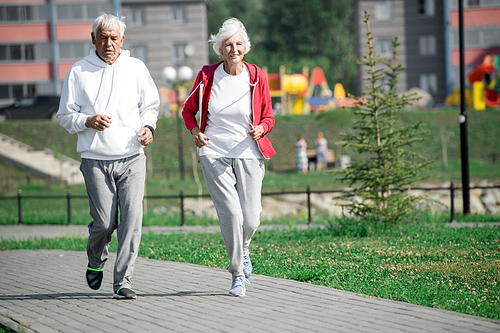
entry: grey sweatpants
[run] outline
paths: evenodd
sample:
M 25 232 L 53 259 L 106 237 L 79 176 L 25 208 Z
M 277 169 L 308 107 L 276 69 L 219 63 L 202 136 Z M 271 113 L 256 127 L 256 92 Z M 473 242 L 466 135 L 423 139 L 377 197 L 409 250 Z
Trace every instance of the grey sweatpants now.
M 109 245 L 113 231 L 117 230 L 118 247 L 113 277 L 113 288 L 115 292 L 122 287 L 131 288 L 131 280 L 141 238 L 143 209 L 142 204 L 144 193 L 146 166 L 146 157 L 142 154 L 116 160 L 101 160 L 83 159 L 80 168 L 84 177 L 89 199 L 90 213 L 93 220 L 88 226 L 89 236 L 87 247 L 88 263 L 93 269 L 102 269 L 107 261 L 109 252 Z M 118 209 L 120 210 L 118 222 Z
M 243 254 L 248 248 L 252 237 L 260 224 L 262 182 L 265 172 L 264 161 L 256 159 L 242 159 L 208 156 L 200 156 L 199 158 L 208 189 L 216 209 L 225 246 L 230 262 L 228 269 L 233 278 L 244 277 L 243 268 Z

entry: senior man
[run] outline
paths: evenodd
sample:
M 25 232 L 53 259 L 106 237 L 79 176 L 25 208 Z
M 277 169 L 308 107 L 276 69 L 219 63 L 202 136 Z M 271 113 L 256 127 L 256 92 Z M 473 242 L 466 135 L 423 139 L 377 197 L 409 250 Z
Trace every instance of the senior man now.
M 131 281 L 141 236 L 146 163 L 143 148 L 152 143 L 160 105 L 158 91 L 145 64 L 138 59 L 131 57 L 129 51 L 121 49 L 124 39 L 125 24 L 124 20 L 109 14 L 102 14 L 93 23 L 91 38 L 95 48 L 91 50 L 89 55 L 74 64 L 68 72 L 63 86 L 57 120 L 69 133 L 78 135 L 77 151 L 81 154 L 82 160 L 80 168 L 83 174 L 89 198 L 90 214 L 93 221 L 88 225 L 89 233 L 87 248 L 88 262 L 86 274 L 87 283 L 90 288 L 96 290 L 100 288 L 103 278 L 103 269 L 109 254 L 108 250 L 113 231 L 117 230 L 118 245 L 113 277 L 113 297 L 119 299 L 136 299 L 136 294 L 132 289 Z

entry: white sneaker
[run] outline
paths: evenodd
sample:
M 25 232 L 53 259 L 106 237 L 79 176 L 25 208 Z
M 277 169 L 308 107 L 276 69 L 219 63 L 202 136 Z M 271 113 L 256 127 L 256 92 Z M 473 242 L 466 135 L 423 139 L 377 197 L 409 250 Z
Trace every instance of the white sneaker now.
M 246 282 L 245 278 L 239 277 L 236 278 L 232 280 L 232 285 L 230 290 L 229 293 L 230 296 L 237 296 L 235 297 L 241 296 L 245 296 L 245 292 L 246 292 L 245 288 L 245 284 Z

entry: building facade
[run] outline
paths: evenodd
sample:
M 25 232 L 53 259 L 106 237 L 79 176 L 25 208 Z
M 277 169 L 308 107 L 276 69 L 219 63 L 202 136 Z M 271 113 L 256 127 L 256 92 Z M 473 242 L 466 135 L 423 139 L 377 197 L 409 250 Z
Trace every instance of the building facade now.
M 102 12 L 115 13 L 116 1 L 90 0 L 83 1 L 73 0 L 0 0 L 0 105 L 4 105 L 22 97 L 53 94 L 58 95 L 66 74 L 73 63 L 85 57 L 93 47 L 90 36 L 93 20 Z M 124 48 L 130 50 L 133 56 L 140 58 L 146 63 L 157 85 L 164 84 L 161 73 L 164 66 L 188 65 L 195 71 L 208 62 L 207 27 L 207 0 L 179 0 L 175 1 L 163 0 L 141 1 L 121 1 L 121 15 L 126 17 L 127 29 L 125 33 Z
M 355 10 L 356 50 L 359 58 L 368 53 L 368 48 L 366 35 L 367 29 L 363 21 L 364 9 L 370 14 L 370 28 L 372 32 L 374 49 L 376 54 L 385 50 L 387 56 L 392 57 L 392 42 L 396 35 L 400 44 L 398 48 L 398 62 L 407 69 L 399 75 L 397 92 L 402 93 L 413 87 L 418 87 L 430 93 L 436 105 L 442 104 L 449 93 L 460 87 L 458 0 L 354 0 Z M 483 61 L 485 54 L 500 54 L 500 0 L 462 0 L 464 5 L 465 67 L 466 73 Z M 358 88 L 360 93 L 365 81 L 366 74 L 361 67 L 358 73 Z

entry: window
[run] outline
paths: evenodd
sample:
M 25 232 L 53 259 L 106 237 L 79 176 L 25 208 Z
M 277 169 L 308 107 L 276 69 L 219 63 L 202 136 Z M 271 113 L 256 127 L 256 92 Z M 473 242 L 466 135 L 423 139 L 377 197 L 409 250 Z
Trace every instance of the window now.
M 186 15 L 186 10 L 184 5 L 172 5 L 172 22 L 175 23 L 185 23 L 187 22 Z
M 131 7 L 130 8 L 131 14 L 131 18 L 130 22 L 132 26 L 133 25 L 141 26 L 146 24 L 144 7 L 133 6 Z
M 12 97 L 16 99 L 19 99 L 24 97 L 25 96 L 24 91 L 24 85 L 20 84 L 14 84 L 16 85 L 12 85 Z
M 184 61 L 185 57 L 185 49 L 187 45 L 187 44 L 183 43 L 185 44 L 175 44 L 174 47 L 174 54 L 173 59 L 175 64 L 180 64 Z
M 82 4 L 75 4 L 71 6 L 72 12 L 72 19 L 82 20 L 84 17 L 84 9 Z
M 433 0 L 419 0 L 418 3 L 418 11 L 419 15 L 424 16 L 434 16 L 435 14 L 435 1 Z
M 10 22 L 14 21 L 20 21 L 21 16 L 20 15 L 20 7 L 18 6 L 7 6 L 6 9 L 6 21 Z
M 2 100 L 12 102 L 13 99 L 29 102 L 30 98 L 29 97 L 35 96 L 38 94 L 53 94 L 53 82 L 39 82 L 35 83 L 31 82 L 23 82 L 25 83 L 11 84 L 6 84 L 0 85 L 0 100 Z M 39 89 L 43 86 L 47 86 L 45 90 Z
M 43 60 L 48 61 L 52 60 L 52 48 L 50 43 L 48 42 L 44 43 L 38 44 L 39 53 L 37 58 L 39 59 L 37 60 Z
M 10 45 L 9 49 L 10 51 L 10 60 L 22 60 L 22 58 L 21 45 Z
M 148 51 L 147 46 L 143 45 L 135 45 L 131 47 L 131 55 L 141 60 L 145 63 L 149 62 L 148 61 Z
M 5 45 L 0 45 L 0 61 L 4 61 L 8 60 L 8 47 Z
M 0 85 L 0 100 L 5 99 L 9 99 L 10 97 L 9 89 L 9 85 Z
M 480 43 L 480 31 L 475 29 L 466 29 L 464 32 L 464 41 L 465 45 L 469 47 L 474 46 L 478 46 Z
M 51 46 L 49 42 L 44 43 L 30 44 L 0 44 L 0 61 L 9 62 L 26 62 L 39 61 L 43 60 L 47 61 L 52 59 L 52 51 Z
M 57 18 L 60 20 L 67 20 L 71 19 L 71 5 L 69 4 L 61 4 L 57 5 Z
M 482 33 L 482 47 L 494 47 L 500 45 L 500 29 L 489 29 L 487 30 L 483 30 Z
M 384 56 L 390 59 L 394 58 L 393 57 L 393 52 L 392 39 L 388 38 L 382 38 L 384 39 L 379 39 L 377 44 L 378 46 L 378 54 L 382 53 L 384 50 L 385 52 Z
M 107 13 L 114 13 L 111 2 L 103 3 L 93 3 L 89 2 L 86 4 L 87 8 L 87 19 L 92 21 L 99 16 L 102 12 Z
M 480 7 L 480 0 L 467 0 L 467 5 L 469 8 L 474 7 Z
M 83 2 L 81 3 L 65 3 L 57 4 L 56 11 L 57 9 L 57 16 L 58 20 L 63 21 L 92 21 L 103 12 L 108 13 L 112 13 L 113 11 L 111 3 L 101 3 Z
M 33 44 L 26 44 L 24 48 L 24 55 L 25 55 L 24 59 L 27 61 L 34 61 L 36 57 L 35 54 L 35 45 Z
M 438 91 L 438 85 L 437 74 L 433 73 L 429 74 L 421 74 L 419 78 L 420 84 L 420 88 L 425 91 L 429 92 L 431 94 L 436 94 Z
M 375 18 L 378 20 L 388 20 L 392 19 L 392 1 L 386 0 L 379 0 L 375 2 Z
M 429 56 L 434 55 L 437 53 L 436 46 L 436 37 L 433 35 L 429 35 L 427 36 L 420 36 L 419 39 L 419 54 L 422 56 Z
M 60 42 L 59 47 L 59 55 L 61 60 L 75 60 L 84 58 L 88 53 L 91 48 L 89 42 Z
M 17 22 L 44 21 L 48 21 L 48 12 L 47 10 L 48 6 L 44 4 L 40 5 L 16 5 L 0 5 L 0 22 Z

